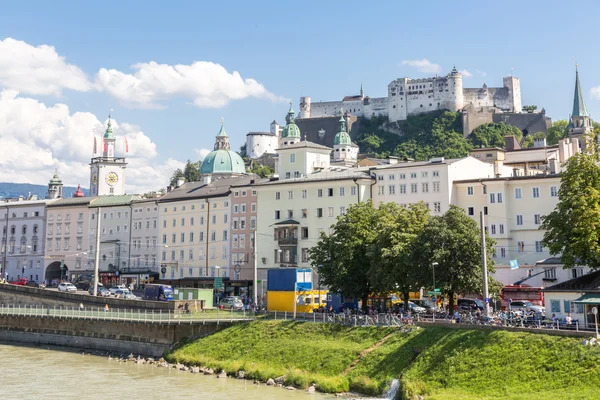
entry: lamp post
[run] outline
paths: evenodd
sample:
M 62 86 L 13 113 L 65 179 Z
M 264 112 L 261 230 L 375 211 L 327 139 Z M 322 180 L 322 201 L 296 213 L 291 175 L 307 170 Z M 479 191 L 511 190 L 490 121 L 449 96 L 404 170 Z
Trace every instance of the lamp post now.
M 432 265 L 433 285 L 433 293 L 434 303 L 433 318 L 433 322 L 435 322 L 435 313 L 437 306 L 437 301 L 435 287 L 435 268 L 438 264 L 439 266 L 438 262 L 433 262 Z

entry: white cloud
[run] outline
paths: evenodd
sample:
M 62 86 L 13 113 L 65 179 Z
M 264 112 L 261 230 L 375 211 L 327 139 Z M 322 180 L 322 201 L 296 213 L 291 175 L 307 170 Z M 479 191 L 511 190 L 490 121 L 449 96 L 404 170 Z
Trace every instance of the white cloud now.
M 473 74 L 469 71 L 465 69 L 459 71 L 462 75 L 464 77 L 469 78 L 473 76 Z
M 199 159 L 202 160 L 211 152 L 211 150 L 202 148 L 204 149 L 196 149 L 194 150 L 198 156 Z
M 596 86 L 591 88 L 591 96 L 593 99 L 600 100 L 600 86 Z
M 427 59 L 424 58 L 420 60 L 403 60 L 401 65 L 407 65 L 416 69 L 421 72 L 428 73 L 439 73 L 441 69 L 440 65 L 431 62 Z
M 89 163 L 93 150 L 94 135 L 99 138 L 104 131 L 104 125 L 93 114 L 86 112 L 77 112 L 72 114 L 67 106 L 63 104 L 47 106 L 37 100 L 18 96 L 18 92 L 13 90 L 2 90 L 0 94 L 0 146 L 2 157 L 0 157 L 0 181 L 47 184 L 54 170 L 58 169 L 60 175 L 66 185 L 79 185 L 89 187 Z M 117 155 L 123 154 L 123 137 L 127 137 L 129 147 L 126 190 L 130 193 L 140 193 L 151 190 L 156 190 L 167 184 L 173 170 L 185 164 L 171 158 L 162 163 L 155 162 L 157 154 L 156 145 L 137 126 L 113 120 L 113 126 L 117 141 Z
M 60 96 L 64 89 L 80 91 L 86 91 L 91 89 L 91 85 L 83 71 L 75 65 L 67 63 L 64 57 L 60 56 L 52 46 L 42 45 L 35 47 L 25 42 L 9 38 L 0 41 L 0 86 L 10 89 L 17 90 L 22 93 L 37 95 L 51 95 Z
M 478 70 L 476 70 L 477 73 L 483 77 L 486 77 L 487 76 L 487 72 L 482 71 Z
M 133 64 L 134 74 L 129 74 L 113 69 L 108 70 L 103 68 L 97 74 L 95 84 L 98 90 L 105 91 L 127 106 L 139 108 L 161 108 L 163 100 L 173 97 L 182 97 L 191 100 L 196 107 L 203 108 L 220 108 L 231 101 L 251 97 L 268 99 L 272 101 L 285 101 L 279 97 L 266 90 L 264 86 L 251 78 L 243 79 L 238 71 L 230 73 L 221 65 L 210 62 L 197 61 L 189 65 L 177 65 L 159 64 L 155 62 Z

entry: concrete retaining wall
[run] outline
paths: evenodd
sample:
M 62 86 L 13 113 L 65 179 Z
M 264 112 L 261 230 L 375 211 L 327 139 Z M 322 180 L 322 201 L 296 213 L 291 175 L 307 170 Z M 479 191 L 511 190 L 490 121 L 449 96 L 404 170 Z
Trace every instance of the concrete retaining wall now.
M 81 293 L 69 293 L 52 290 L 5 284 L 0 284 L 0 304 L 11 305 L 30 305 L 50 307 L 78 307 L 81 302 L 86 308 L 94 307 L 103 308 L 107 303 L 111 309 L 135 309 L 163 311 L 174 310 L 179 307 L 183 308 L 185 303 L 189 303 L 188 307 L 192 309 L 195 301 L 178 301 L 164 302 L 140 300 L 131 300 L 103 297 L 96 297 Z
M 191 323 L 167 323 L 163 322 L 147 323 L 139 321 L 121 321 L 79 318 L 63 318 L 36 316 L 17 316 L 1 315 L 0 320 L 0 339 L 21 342 L 39 344 L 53 344 L 98 350 L 117 351 L 150 355 L 160 355 L 166 350 L 179 341 L 185 338 L 206 336 L 232 324 L 231 322 L 213 321 Z

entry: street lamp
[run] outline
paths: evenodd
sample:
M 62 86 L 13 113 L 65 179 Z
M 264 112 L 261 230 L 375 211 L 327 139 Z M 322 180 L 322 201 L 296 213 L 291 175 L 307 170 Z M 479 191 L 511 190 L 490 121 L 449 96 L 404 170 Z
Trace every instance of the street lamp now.
M 433 298 L 435 299 L 434 301 L 433 318 L 433 322 L 435 322 L 435 313 L 437 306 L 437 301 L 435 287 L 435 266 L 439 265 L 438 262 L 433 262 L 432 264 L 433 284 Z

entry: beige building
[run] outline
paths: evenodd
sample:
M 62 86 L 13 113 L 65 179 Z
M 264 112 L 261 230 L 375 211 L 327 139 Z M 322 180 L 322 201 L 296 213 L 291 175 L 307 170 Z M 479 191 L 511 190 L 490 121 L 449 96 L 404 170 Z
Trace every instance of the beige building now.
M 44 268 L 44 278 L 49 285 L 53 280 L 67 279 L 72 281 L 83 272 L 93 270 L 93 259 L 89 258 L 88 248 L 89 250 L 90 210 L 89 205 L 95 197 L 78 197 L 74 198 L 62 198 L 46 205 L 46 226 Z
M 231 185 L 249 184 L 251 178 L 247 176 L 239 177 L 222 177 L 212 180 L 208 177 L 204 181 L 185 183 L 158 199 L 159 215 L 158 226 L 160 274 L 160 279 L 181 287 L 213 287 L 215 277 L 223 278 L 225 289 L 234 288 L 233 283 L 238 281 L 232 267 L 230 246 L 232 209 Z
M 484 213 L 486 230 L 497 242 L 495 249 L 496 278 L 505 285 L 512 284 L 520 280 L 532 276 L 524 283 L 532 286 L 543 287 L 557 283 L 582 275 L 588 271 L 588 267 L 579 267 L 570 271 L 562 269 L 562 265 L 558 259 L 550 256 L 548 249 L 542 246 L 544 231 L 540 230 L 543 216 L 553 211 L 558 201 L 558 192 L 560 184 L 560 176 L 539 174 L 531 176 L 517 176 L 505 178 L 473 179 L 454 182 L 457 199 L 456 204 L 465 209 L 468 215 L 479 223 L 480 211 Z M 516 260 L 520 268 L 510 270 L 510 260 Z
M 145 280 L 151 275 L 158 277 L 160 267 L 159 256 L 159 240 L 158 235 L 159 225 L 159 212 L 156 198 L 134 200 L 131 205 L 131 233 L 130 248 L 131 260 L 127 274 L 129 275 L 134 274 L 136 279 Z

